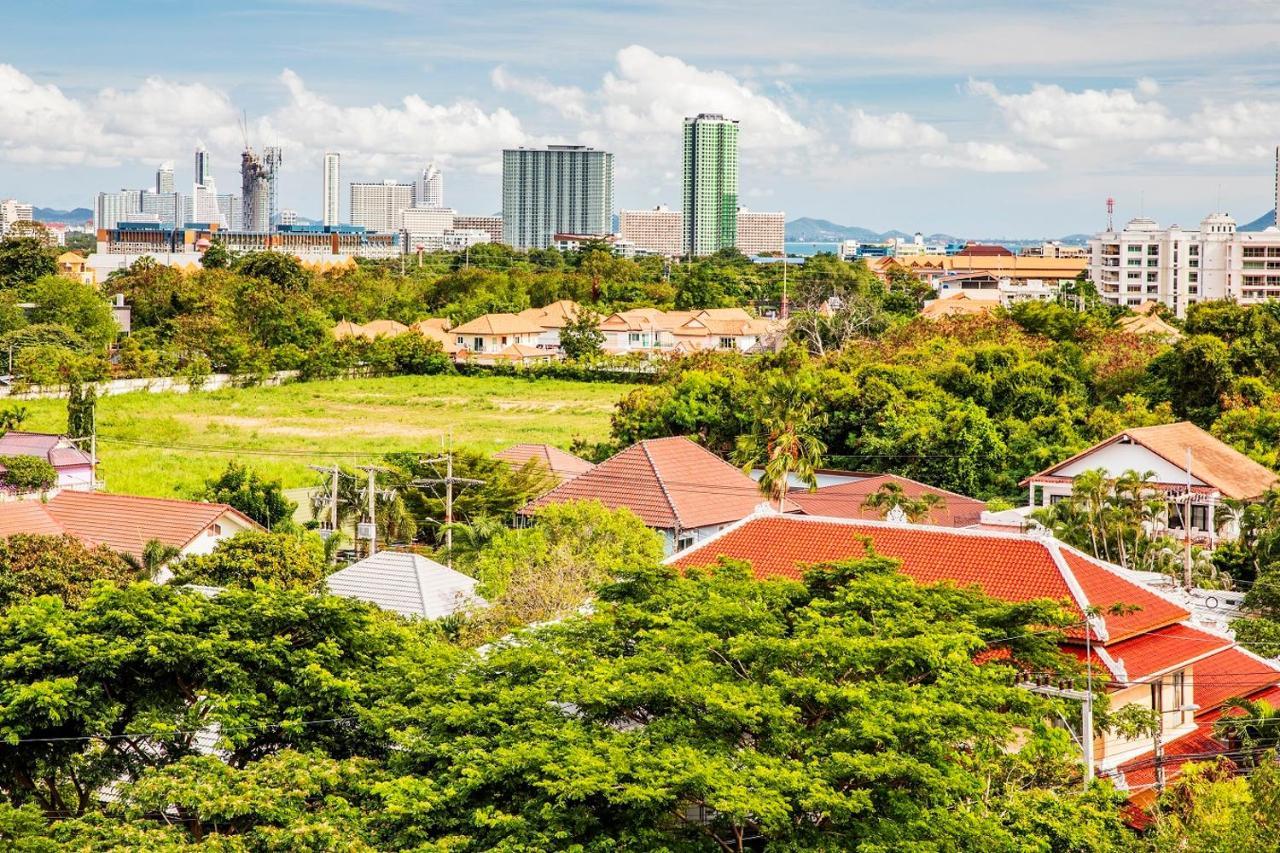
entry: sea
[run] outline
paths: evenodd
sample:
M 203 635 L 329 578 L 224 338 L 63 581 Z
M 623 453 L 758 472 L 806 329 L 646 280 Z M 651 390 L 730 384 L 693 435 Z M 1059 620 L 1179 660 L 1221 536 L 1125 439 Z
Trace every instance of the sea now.
M 806 257 L 825 252 L 830 253 L 837 253 L 841 243 L 833 242 L 788 242 L 784 243 L 785 252 L 790 256 L 801 256 Z

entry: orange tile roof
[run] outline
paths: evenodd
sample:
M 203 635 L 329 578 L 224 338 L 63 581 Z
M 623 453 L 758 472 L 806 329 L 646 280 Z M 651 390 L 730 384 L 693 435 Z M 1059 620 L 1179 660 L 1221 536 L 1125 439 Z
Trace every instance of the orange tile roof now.
M 538 334 L 542 333 L 542 327 L 527 319 L 511 313 L 495 313 L 483 315 L 459 326 L 451 330 L 457 335 L 505 335 Z
M 681 568 L 714 565 L 720 556 L 749 561 L 757 578 L 800 578 L 806 565 L 864 556 L 867 540 L 877 554 L 901 560 L 904 572 L 922 584 L 949 580 L 963 586 L 975 585 L 990 596 L 1015 603 L 1045 598 L 1067 602 L 1068 609 L 1083 618 L 1084 609 L 1093 606 L 1102 609 L 1100 638 L 1109 643 L 1185 620 L 1190 615 L 1183 607 L 1122 577 L 1116 567 L 1109 568 L 1052 539 L 1014 534 L 930 526 L 801 516 L 759 515 L 748 519 L 672 557 L 671 564 Z M 1122 615 L 1104 612 L 1114 605 L 1136 605 L 1138 612 Z M 1072 629 L 1066 635 L 1083 637 L 1083 632 Z
M 56 532 L 65 532 L 93 545 L 105 544 L 115 550 L 141 556 L 146 542 L 155 539 L 178 548 L 183 548 L 220 518 L 230 515 L 247 528 L 261 529 L 256 523 L 229 505 L 101 493 L 62 491 L 42 506 L 47 518 L 42 518 L 32 511 L 32 502 L 0 503 L 0 531 L 5 535 L 20 532 L 54 532 L 49 520 L 59 528 Z
M 1172 424 L 1135 428 L 1119 433 L 1023 481 L 1023 485 L 1039 477 L 1053 476 L 1061 468 L 1111 444 L 1127 439 L 1145 448 L 1176 467 L 1184 467 L 1187 462 L 1187 449 L 1191 450 L 1191 472 L 1193 477 L 1215 488 L 1226 497 L 1243 500 L 1259 497 L 1280 481 L 1280 476 L 1190 422 L 1185 421 Z
M 517 467 L 523 466 L 532 460 L 546 468 L 562 482 L 592 469 L 593 464 L 561 449 L 545 444 L 517 444 L 496 453 L 494 457 Z
M 1158 316 L 1150 313 L 1144 314 L 1139 313 L 1132 316 L 1124 317 L 1118 321 L 1118 325 L 1124 330 L 1137 335 L 1154 335 L 1172 338 L 1181 337 L 1181 332 L 1176 328 L 1166 322 Z
M 764 500 L 755 481 L 696 443 L 683 437 L 642 440 L 530 503 L 519 512 L 531 516 L 540 506 L 573 500 L 597 500 L 611 508 L 625 507 L 636 513 L 648 526 L 660 529 L 683 530 L 737 521 L 754 512 Z
M 1178 623 L 1100 646 L 1095 646 L 1094 665 L 1111 672 L 1117 686 L 1142 682 L 1171 670 L 1190 665 L 1195 665 L 1197 692 L 1199 688 L 1199 668 L 1205 659 L 1230 649 L 1234 645 L 1231 639 L 1205 631 L 1185 623 Z M 1064 648 L 1083 663 L 1084 648 L 1077 645 Z M 1280 677 L 1279 672 L 1273 674 L 1273 680 Z
M 363 329 L 367 335 L 372 337 L 387 336 L 396 336 L 407 332 L 410 328 L 395 320 L 380 319 L 378 320 L 373 320 L 363 325 Z
M 921 315 L 928 318 L 988 313 L 1001 304 L 998 297 L 990 299 L 979 299 L 961 290 L 950 296 L 929 301 L 922 308 Z
M 978 523 L 986 505 L 982 501 L 926 485 L 917 481 L 889 474 L 871 475 L 863 480 L 841 483 L 821 488 L 814 492 L 798 489 L 791 492 L 788 497 L 804 514 L 853 519 L 882 520 L 885 514 L 880 510 L 863 507 L 866 499 L 887 483 L 895 483 L 901 487 L 906 498 L 914 499 L 930 493 L 937 496 L 943 501 L 929 512 L 929 523 L 942 526 L 965 527 Z
M 1167 784 L 1177 777 L 1183 765 L 1190 762 L 1210 761 L 1228 752 L 1228 747 L 1213 737 L 1213 724 L 1205 722 L 1199 724 L 1195 730 L 1164 745 L 1164 755 L 1162 759 Z M 1156 785 L 1156 765 L 1153 752 L 1148 752 L 1122 764 L 1118 769 L 1123 773 L 1125 785 L 1129 792 L 1145 794 Z M 1145 796 L 1139 802 L 1149 804 L 1151 796 Z
M 1280 690 L 1275 684 L 1280 683 L 1280 666 L 1257 656 L 1240 647 L 1231 647 L 1199 662 L 1194 667 L 1194 682 L 1195 702 L 1201 707 L 1201 713 L 1215 720 L 1220 714 L 1219 707 L 1226 699 L 1237 696 L 1249 696 L 1261 690 Z
M 516 361 L 523 361 L 531 358 L 538 359 L 552 359 L 556 356 L 552 352 L 527 344 L 511 344 L 490 357 Z

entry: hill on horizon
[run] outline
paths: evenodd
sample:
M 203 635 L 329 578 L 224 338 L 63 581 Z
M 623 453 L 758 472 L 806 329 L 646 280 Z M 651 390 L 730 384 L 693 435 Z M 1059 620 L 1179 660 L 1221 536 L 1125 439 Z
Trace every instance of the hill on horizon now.
M 1237 231 L 1242 232 L 1258 232 L 1275 224 L 1275 218 L 1276 212 L 1274 208 L 1273 209 L 1254 220 L 1246 224 L 1238 226 Z
M 69 210 L 63 210 L 51 208 L 35 207 L 33 211 L 33 219 L 42 222 L 60 222 L 74 224 L 86 222 L 93 219 L 93 211 L 87 208 L 79 207 Z

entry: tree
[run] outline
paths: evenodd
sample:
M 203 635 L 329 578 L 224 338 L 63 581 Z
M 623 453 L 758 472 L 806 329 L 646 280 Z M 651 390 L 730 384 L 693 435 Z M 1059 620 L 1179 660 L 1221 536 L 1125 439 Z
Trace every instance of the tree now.
M 95 583 L 103 581 L 113 584 L 124 584 L 136 579 L 135 570 L 125 558 L 105 546 L 88 547 L 80 539 L 67 535 L 16 534 L 0 540 L 0 609 L 44 595 L 56 596 L 69 605 L 76 605 L 89 595 Z
M 0 286 L 8 288 L 20 287 L 34 282 L 43 276 L 55 275 L 57 271 L 56 263 L 52 255 L 39 239 L 31 237 L 0 240 Z
M 326 570 L 324 550 L 319 538 L 311 534 L 244 531 L 216 543 L 211 554 L 187 557 L 175 567 L 175 582 L 205 585 L 251 587 L 257 582 L 292 587 L 313 588 L 320 582 Z
M 4 470 L 0 474 L 0 481 L 12 491 L 22 495 L 46 492 L 58 484 L 58 472 L 46 458 L 29 455 L 18 455 L 4 457 Z
M 812 491 L 817 489 L 816 474 L 826 447 L 819 437 L 818 413 L 815 390 L 809 381 L 812 377 L 772 377 L 758 398 L 752 414 L 755 430 L 738 438 L 736 459 L 748 475 L 758 464 L 764 468 L 759 483 L 761 492 L 782 511 L 786 493 L 790 488 L 793 475 Z
M 587 359 L 601 354 L 605 335 L 599 328 L 601 319 L 599 315 L 588 309 L 583 309 L 577 316 L 563 327 L 560 333 L 560 347 L 566 357 L 575 360 Z
M 76 608 L 47 597 L 10 607 L 0 618 L 0 733 L 7 743 L 0 755 L 0 792 L 12 804 L 34 803 L 53 817 L 80 815 L 96 807 L 102 784 L 126 785 L 196 752 L 198 737 L 215 737 L 226 765 L 237 769 L 287 748 L 335 756 L 385 756 L 386 741 L 362 714 L 406 668 L 420 667 L 428 639 L 364 604 L 302 590 L 265 587 L 250 591 L 230 588 L 215 596 L 176 587 L 140 583 L 120 588 L 100 587 Z
M 655 564 L 662 556 L 662 540 L 628 509 L 609 510 L 597 501 L 573 501 L 547 505 L 538 510 L 532 527 L 494 532 L 487 544 L 470 562 L 469 571 L 482 582 L 479 591 L 493 605 L 478 616 L 499 633 L 512 626 L 559 617 L 581 606 L 597 587 L 639 566 Z
M 1280 827 L 1275 808 L 1276 797 L 1280 789 L 1280 775 L 1274 754 L 1247 778 L 1237 774 L 1228 762 L 1184 764 L 1178 777 L 1164 792 L 1153 811 L 1153 825 L 1149 835 L 1149 849 L 1153 851 L 1176 850 L 1192 853 L 1213 853 L 1230 850 L 1276 850 L 1276 834 Z
M 938 494 L 929 492 L 923 493 L 914 498 L 907 497 L 901 485 L 896 482 L 889 481 L 882 484 L 877 491 L 867 496 L 863 503 L 864 508 L 880 511 L 885 518 L 891 518 L 896 510 L 910 523 L 921 523 L 928 519 L 934 509 L 943 503 Z
M 136 556 L 128 553 L 120 554 L 134 570 L 136 578 L 144 580 L 155 580 L 163 568 L 172 561 L 181 555 L 181 551 L 178 547 L 153 538 L 146 542 L 140 555 Z
M 255 471 L 232 460 L 219 476 L 206 480 L 204 486 L 194 497 L 198 500 L 229 504 L 269 530 L 289 530 L 293 525 L 293 516 L 298 506 L 285 496 L 281 482 L 277 480 L 265 480 Z
M 44 276 L 23 288 L 24 297 L 33 304 L 28 316 L 32 324 L 58 324 L 73 330 L 93 348 L 102 348 L 114 340 L 119 330 L 110 306 L 96 288 L 83 282 L 55 274 Z
M 949 585 L 918 586 L 882 557 L 810 569 L 803 582 L 758 582 L 741 566 L 725 566 L 711 575 L 634 567 L 622 582 L 605 589 L 591 610 L 457 659 L 431 677 L 404 683 L 404 695 L 383 711 L 405 731 L 388 763 L 395 777 L 381 785 L 385 846 L 408 847 L 446 838 L 458 848 L 707 849 L 1019 849 L 1021 828 L 1037 826 L 1066 850 L 1065 837 L 1097 838 L 1102 849 L 1121 849 L 1127 838 L 1107 785 L 1089 799 L 1068 792 L 1080 779 L 1059 780 L 1053 810 L 1019 790 L 1051 755 L 1053 767 L 1071 747 L 1069 736 L 1040 723 L 1049 710 L 1044 700 L 1018 688 L 1015 666 L 974 663 L 974 655 L 996 639 L 1018 634 L 1015 660 L 1061 661 L 1053 642 L 1027 628 L 1062 622 L 1056 604 L 1007 605 Z M 1008 751 L 1021 725 L 1027 738 L 1019 755 Z
M 1265 700 L 1252 700 L 1234 696 L 1222 703 L 1223 712 L 1214 726 L 1215 733 L 1239 749 L 1241 764 L 1250 767 L 1256 766 L 1261 756 L 1268 754 L 1274 759 L 1275 750 L 1280 746 L 1280 710 Z
M 76 439 L 90 437 L 95 431 L 96 386 L 90 384 L 86 390 L 80 382 L 73 382 L 70 386 L 67 404 L 67 437 Z
M 234 270 L 244 277 L 265 279 L 285 293 L 298 294 L 309 290 L 311 278 L 296 257 L 287 253 L 268 250 L 248 253 L 238 258 Z
M 214 237 L 200 259 L 201 265 L 204 269 L 225 269 L 231 266 L 232 257 L 221 237 Z

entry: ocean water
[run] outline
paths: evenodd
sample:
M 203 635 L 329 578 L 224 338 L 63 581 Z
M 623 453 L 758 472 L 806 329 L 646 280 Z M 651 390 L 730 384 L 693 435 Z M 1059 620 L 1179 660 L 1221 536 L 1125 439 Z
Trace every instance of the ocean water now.
M 788 255 L 797 256 L 809 256 L 823 252 L 834 253 L 838 251 L 840 244 L 835 242 L 789 242 L 784 242 L 784 249 Z

